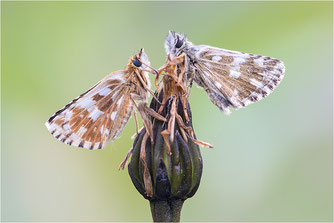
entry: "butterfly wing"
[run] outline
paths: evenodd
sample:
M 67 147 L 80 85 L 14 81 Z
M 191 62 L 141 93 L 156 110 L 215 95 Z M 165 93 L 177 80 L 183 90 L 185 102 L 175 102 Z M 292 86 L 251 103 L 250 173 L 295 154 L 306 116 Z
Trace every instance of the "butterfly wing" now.
M 229 106 L 237 109 L 244 107 L 265 97 L 270 94 L 283 78 L 285 70 L 284 64 L 279 60 L 274 58 L 226 50 L 203 45 L 193 47 L 192 52 L 197 52 L 193 56 L 196 60 L 194 71 L 194 80 L 198 85 L 206 90 L 212 102 L 220 108 L 224 113 L 230 113 Z
M 108 141 L 114 140 L 120 134 L 128 120 L 133 110 L 133 104 L 130 98 L 130 89 L 126 83 L 127 79 L 127 75 L 126 71 L 118 71 L 110 74 L 90 89 L 75 99 L 53 115 L 46 123 L 47 128 L 54 137 L 67 144 L 90 149 L 99 149 L 104 147 Z

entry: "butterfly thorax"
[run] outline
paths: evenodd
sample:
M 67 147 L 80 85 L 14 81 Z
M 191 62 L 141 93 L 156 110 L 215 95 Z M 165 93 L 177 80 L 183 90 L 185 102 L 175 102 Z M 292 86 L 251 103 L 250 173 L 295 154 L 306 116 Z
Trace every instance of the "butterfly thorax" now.
M 144 85 L 146 85 L 146 87 L 150 89 L 150 83 L 149 79 L 148 72 L 142 70 L 134 67 L 130 65 L 127 69 L 128 69 L 127 73 L 127 84 L 128 84 L 130 88 L 130 92 L 134 100 L 147 101 L 149 94 L 146 89 Z

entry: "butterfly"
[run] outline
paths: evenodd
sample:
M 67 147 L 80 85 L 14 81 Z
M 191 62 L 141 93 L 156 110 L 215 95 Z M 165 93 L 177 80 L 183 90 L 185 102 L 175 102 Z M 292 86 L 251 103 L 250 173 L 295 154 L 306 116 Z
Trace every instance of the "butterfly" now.
M 148 72 L 156 73 L 156 71 L 150 67 L 150 61 L 142 48 L 137 54 L 130 59 L 128 64 L 125 69 L 111 73 L 92 87 L 51 116 L 46 123 L 46 126 L 52 135 L 59 140 L 69 145 L 90 149 L 100 149 L 106 146 L 107 143 L 117 138 L 122 131 L 133 111 L 137 101 L 146 103 L 149 95 L 151 85 L 149 79 Z
M 280 82 L 285 74 L 285 67 L 282 61 L 274 58 L 262 56 L 227 50 L 206 45 L 195 45 L 191 42 L 187 40 L 185 36 L 175 32 L 170 31 L 165 41 L 165 47 L 170 63 L 174 61 L 182 59 L 183 66 L 188 85 L 191 85 L 193 81 L 200 87 L 206 91 L 211 101 L 222 111 L 228 115 L 230 112 L 229 108 L 239 109 L 259 100 L 269 95 Z

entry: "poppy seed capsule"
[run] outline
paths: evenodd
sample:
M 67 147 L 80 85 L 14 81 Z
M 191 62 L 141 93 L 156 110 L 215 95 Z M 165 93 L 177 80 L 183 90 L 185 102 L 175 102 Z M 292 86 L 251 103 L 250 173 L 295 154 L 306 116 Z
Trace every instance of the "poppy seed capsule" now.
M 140 157 L 141 148 L 143 139 L 146 132 L 144 128 L 137 136 L 133 145 L 133 151 L 131 160 L 128 166 L 128 171 L 134 185 L 144 198 L 149 200 L 151 204 L 151 208 L 154 222 L 160 219 L 154 216 L 155 212 L 152 208 L 159 208 L 155 204 L 159 201 L 163 201 L 169 204 L 177 203 L 181 203 L 180 210 L 182 206 L 183 201 L 193 196 L 197 190 L 199 186 L 202 173 L 202 159 L 198 145 L 193 142 L 190 137 L 181 134 L 181 130 L 176 121 L 175 124 L 174 139 L 172 143 L 168 136 L 171 152 L 171 156 L 168 152 L 168 148 L 161 133 L 163 130 L 167 129 L 168 123 L 152 118 L 153 128 L 153 145 L 150 140 L 146 140 L 145 151 L 145 160 L 148 171 L 145 171 L 145 167 Z M 176 103 L 177 113 L 181 116 L 186 126 L 192 127 L 191 118 L 191 112 L 188 103 L 187 110 L 189 121 L 186 123 L 182 104 L 177 98 Z M 174 97 L 170 97 L 167 101 L 161 115 L 165 117 L 169 120 L 172 101 Z M 162 104 L 157 103 L 153 98 L 150 107 L 157 112 Z M 161 102 L 162 96 L 161 90 L 159 97 Z M 163 218 L 159 220 L 167 221 L 168 218 Z M 178 219 L 170 218 L 174 221 Z

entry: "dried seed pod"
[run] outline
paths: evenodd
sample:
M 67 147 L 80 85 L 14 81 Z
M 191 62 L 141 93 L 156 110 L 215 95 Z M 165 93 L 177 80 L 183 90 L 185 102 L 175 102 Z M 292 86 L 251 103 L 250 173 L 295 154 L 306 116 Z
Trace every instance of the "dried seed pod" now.
M 179 97 L 173 96 L 168 99 L 163 108 L 161 115 L 169 121 L 173 101 L 175 101 L 177 114 L 180 120 L 175 122 L 173 137 L 168 137 L 168 144 L 161 133 L 168 128 L 168 123 L 152 118 L 153 128 L 153 143 L 148 139 L 145 128 L 138 134 L 134 142 L 132 157 L 128 167 L 129 174 L 137 190 L 141 193 L 144 198 L 149 200 L 151 204 L 151 208 L 154 221 L 168 221 L 168 219 L 172 221 L 179 221 L 180 211 L 184 200 L 193 196 L 196 192 L 199 186 L 202 173 L 202 161 L 199 146 L 192 141 L 193 136 L 189 135 L 184 128 L 192 129 L 190 105 L 187 105 L 187 111 L 188 123 L 186 121 L 183 107 Z M 158 111 L 161 105 L 157 101 L 153 99 L 150 106 L 153 110 Z M 162 99 L 164 91 L 160 91 L 158 99 Z M 178 124 L 183 120 L 183 126 Z M 161 215 L 167 215 L 161 219 Z

